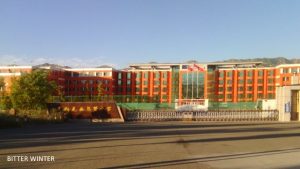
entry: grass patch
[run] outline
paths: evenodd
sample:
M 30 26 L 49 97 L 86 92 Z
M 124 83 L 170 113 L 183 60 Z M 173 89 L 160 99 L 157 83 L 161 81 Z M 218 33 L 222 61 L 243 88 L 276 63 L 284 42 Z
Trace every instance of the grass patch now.
M 28 113 L 23 113 L 19 112 L 17 116 L 11 115 L 7 112 L 0 112 L 0 129 L 8 128 L 12 128 L 21 127 L 28 125 L 37 125 L 48 124 L 63 123 L 64 121 L 64 119 L 60 118 L 56 115 L 46 115 L 46 114 L 39 111 L 38 113 L 34 113 L 32 112 Z

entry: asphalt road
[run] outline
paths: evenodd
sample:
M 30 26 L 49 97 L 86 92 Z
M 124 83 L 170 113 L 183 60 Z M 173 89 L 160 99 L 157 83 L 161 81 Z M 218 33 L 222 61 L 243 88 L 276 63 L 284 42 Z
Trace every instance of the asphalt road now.
M 112 169 L 117 168 L 176 168 L 181 169 L 186 168 L 221 169 L 226 168 L 230 169 L 239 168 L 278 168 L 293 169 L 300 168 L 300 123 L 272 123 L 268 122 L 252 123 L 239 122 L 241 123 L 191 122 L 168 122 L 136 123 L 114 124 L 91 124 L 87 122 L 71 122 L 73 123 L 32 126 L 15 129 L 4 129 L 0 130 L 0 168 L 51 168 L 55 169 L 66 168 L 108 168 Z M 21 159 L 7 160 L 18 157 L 30 157 L 45 156 L 53 157 L 55 161 L 42 162 L 26 161 L 21 161 Z

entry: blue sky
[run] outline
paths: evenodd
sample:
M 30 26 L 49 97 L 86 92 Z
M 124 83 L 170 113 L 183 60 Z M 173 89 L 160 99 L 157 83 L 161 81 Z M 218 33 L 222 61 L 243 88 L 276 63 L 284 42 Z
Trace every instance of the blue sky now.
M 152 61 L 163 62 L 183 62 L 189 60 L 196 60 L 203 62 L 222 60 L 234 58 L 274 57 L 283 56 L 289 58 L 300 58 L 300 1 L 296 0 L 185 0 L 38 0 L 0 0 L 0 65 L 14 64 L 37 64 L 47 62 L 79 67 L 86 67 L 107 64 L 120 68 L 126 67 L 129 63 L 144 63 Z

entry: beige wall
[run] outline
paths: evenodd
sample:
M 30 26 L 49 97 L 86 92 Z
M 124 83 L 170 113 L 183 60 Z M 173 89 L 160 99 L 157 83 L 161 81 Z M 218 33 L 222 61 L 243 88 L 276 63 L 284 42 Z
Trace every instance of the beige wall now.
M 10 93 L 11 89 L 11 86 L 14 79 L 16 79 L 22 75 L 20 74 L 27 73 L 28 73 L 32 71 L 32 70 L 31 66 L 2 66 L 4 67 L 0 67 L 0 77 L 4 78 L 5 86 L 5 92 Z
M 279 121 L 290 121 L 291 117 L 291 105 L 292 99 L 291 101 L 292 94 L 292 90 L 300 90 L 300 85 L 292 85 L 294 86 L 290 86 L 276 87 L 276 94 L 277 92 L 276 98 L 277 108 L 279 112 Z M 299 116 L 298 117 L 298 121 L 300 121 Z M 288 108 L 288 109 L 286 108 L 287 106 Z

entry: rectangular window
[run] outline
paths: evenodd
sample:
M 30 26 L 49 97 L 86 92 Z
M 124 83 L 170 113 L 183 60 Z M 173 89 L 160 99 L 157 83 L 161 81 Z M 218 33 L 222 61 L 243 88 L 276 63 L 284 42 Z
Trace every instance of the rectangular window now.
M 268 83 L 274 83 L 274 79 L 268 79 Z
M 252 79 L 248 79 L 247 82 L 247 84 L 252 84 L 253 82 L 253 80 Z
M 167 72 L 163 72 L 163 77 L 166 78 L 167 78 Z
M 253 75 L 253 71 L 248 71 L 247 74 L 248 77 L 252 77 Z
M 269 70 L 268 72 L 268 76 L 273 76 L 274 75 L 274 71 L 273 70 Z
M 254 89 L 252 88 L 254 87 L 251 86 L 247 87 L 248 92 L 249 91 L 252 91 Z
M 144 85 L 148 85 L 148 81 L 144 81 L 143 83 Z
M 118 88 L 118 91 L 121 92 L 123 91 L 122 88 Z
M 227 77 L 232 77 L 232 71 L 228 71 L 230 72 L 227 72 Z
M 232 84 L 232 80 L 227 80 L 227 84 L 231 85 Z
M 127 79 L 131 79 L 131 73 L 129 71 L 127 74 Z
M 144 92 L 148 92 L 148 88 L 144 88 L 143 90 Z
M 96 76 L 100 77 L 103 76 L 103 72 L 98 72 L 97 71 Z
M 232 95 L 231 94 L 227 94 L 227 99 L 232 99 Z
M 263 83 L 263 79 L 258 79 L 258 84 L 262 84 Z
M 238 89 L 239 91 L 243 91 L 244 89 L 244 87 L 239 87 Z
M 268 99 L 274 99 L 275 98 L 275 94 L 271 93 L 268 94 Z
M 160 78 L 160 72 L 155 72 L 155 78 Z
M 285 81 L 289 81 L 289 77 L 283 77 L 282 79 L 285 83 Z
M 259 70 L 258 72 L 258 76 L 261 77 L 263 76 L 263 70 Z
M 240 99 L 244 98 L 245 95 L 243 94 L 239 94 L 238 97 Z
M 244 82 L 244 80 L 239 80 L 238 82 L 239 84 L 243 84 Z
M 231 92 L 232 91 L 232 87 L 227 87 L 227 91 Z
M 131 84 L 131 80 L 127 80 L 127 85 L 130 85 Z
M 121 79 L 122 77 L 122 73 L 120 71 L 118 74 L 118 79 Z
M 107 77 L 105 76 L 109 76 L 108 73 L 109 72 L 104 72 L 104 76 Z
M 141 78 L 141 72 L 137 72 L 136 75 L 137 78 Z
M 243 71 L 239 71 L 238 73 L 238 77 L 243 77 L 244 76 L 244 72 Z
M 289 73 L 289 68 L 284 68 L 283 71 L 283 73 Z
M 292 68 L 291 71 L 293 73 L 298 73 L 298 69 L 296 68 Z
M 219 77 L 223 78 L 224 76 L 224 72 L 222 71 L 220 72 L 219 73 Z
M 286 81 L 289 81 L 291 79 L 288 77 L 286 77 Z
M 148 72 L 144 72 L 144 78 L 146 78 L 147 80 L 148 76 Z

